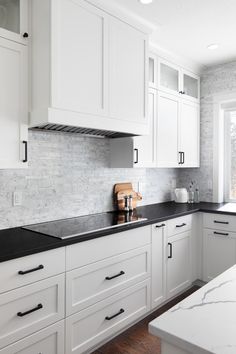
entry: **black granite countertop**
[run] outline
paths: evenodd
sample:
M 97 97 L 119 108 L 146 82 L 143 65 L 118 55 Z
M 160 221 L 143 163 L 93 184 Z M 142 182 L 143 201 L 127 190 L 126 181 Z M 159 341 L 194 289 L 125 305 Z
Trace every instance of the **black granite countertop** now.
M 222 203 L 221 204 L 213 203 L 185 204 L 177 204 L 173 202 L 167 202 L 165 203 L 161 203 L 138 207 L 136 213 L 143 218 L 147 218 L 147 220 L 137 223 L 125 225 L 117 228 L 93 232 L 88 234 L 64 240 L 59 239 L 23 229 L 19 227 L 10 229 L 0 230 L 0 262 L 1 262 L 53 249 L 107 235 L 129 230 L 135 228 L 164 221 L 170 219 L 201 211 L 211 213 L 218 213 L 236 215 L 236 204 Z

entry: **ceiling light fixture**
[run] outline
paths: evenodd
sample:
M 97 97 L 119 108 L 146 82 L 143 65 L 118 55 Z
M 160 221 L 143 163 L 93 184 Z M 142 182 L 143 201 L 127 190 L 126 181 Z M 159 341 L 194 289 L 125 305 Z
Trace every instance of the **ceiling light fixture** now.
M 218 48 L 220 46 L 218 44 L 214 43 L 215 44 L 211 44 L 206 47 L 210 50 L 214 50 Z
M 138 1 L 142 4 L 146 4 L 144 5 L 149 4 L 150 4 L 154 1 L 152 0 L 140 0 Z

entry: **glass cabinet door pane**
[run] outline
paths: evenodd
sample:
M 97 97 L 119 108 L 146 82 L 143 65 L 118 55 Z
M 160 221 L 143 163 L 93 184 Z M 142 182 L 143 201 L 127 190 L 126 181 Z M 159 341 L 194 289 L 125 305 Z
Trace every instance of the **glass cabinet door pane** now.
M 153 58 L 149 58 L 149 83 L 150 83 L 154 84 L 155 80 L 155 75 L 154 71 L 155 65 L 154 60 Z
M 200 98 L 198 96 L 198 80 L 193 77 L 190 76 L 186 74 L 184 74 L 184 93 L 189 96 L 196 98 Z
M 177 91 L 178 93 L 179 87 L 179 71 L 163 63 L 161 63 L 160 66 L 160 85 L 171 90 Z
M 20 0 L 0 0 L 0 27 L 12 32 L 19 33 L 20 33 Z

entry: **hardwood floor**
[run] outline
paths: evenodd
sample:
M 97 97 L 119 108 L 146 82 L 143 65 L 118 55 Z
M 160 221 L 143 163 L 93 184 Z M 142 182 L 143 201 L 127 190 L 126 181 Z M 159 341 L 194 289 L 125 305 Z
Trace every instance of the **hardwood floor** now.
M 162 314 L 170 308 L 200 288 L 195 286 L 190 289 L 184 293 L 168 303 L 144 319 L 121 334 L 91 354 L 161 354 L 160 341 L 158 338 L 148 333 L 148 323 L 154 319 Z

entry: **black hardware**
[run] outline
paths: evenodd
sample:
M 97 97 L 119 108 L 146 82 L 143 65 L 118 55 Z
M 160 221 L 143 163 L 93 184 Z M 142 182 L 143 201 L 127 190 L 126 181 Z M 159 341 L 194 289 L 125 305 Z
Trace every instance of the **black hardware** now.
M 187 225 L 184 223 L 183 223 L 179 225 L 176 225 L 177 228 L 183 227 Z
M 183 91 L 179 91 L 180 94 L 183 94 Z
M 185 94 L 185 91 L 182 91 L 182 94 Z
M 104 279 L 108 280 L 111 280 L 120 276 L 124 275 L 126 273 L 123 271 L 119 271 L 121 272 L 115 275 L 110 277 L 108 276 Z
M 42 269 L 45 267 L 43 265 L 39 265 L 38 267 L 24 271 L 19 271 L 18 273 L 19 275 L 23 275 L 37 271 Z
M 182 152 L 182 164 L 186 163 L 185 162 L 185 152 Z
M 179 152 L 179 164 L 184 164 L 184 152 L 180 151 Z
M 23 143 L 25 146 L 25 158 L 23 160 L 24 163 L 28 161 L 28 142 L 27 141 L 23 141 Z
M 135 159 L 134 163 L 137 164 L 139 159 L 138 153 L 138 149 L 136 147 L 134 150 L 136 153 L 136 161 Z
M 25 312 L 18 312 L 17 315 L 19 317 L 23 317 L 34 312 L 39 310 L 43 308 L 43 305 L 41 304 L 39 304 L 34 308 Z
M 214 220 L 214 223 L 225 224 L 226 224 L 226 225 L 230 223 L 226 221 L 220 221 Z
M 105 319 L 107 320 L 111 320 L 116 317 L 120 315 L 125 312 L 125 310 L 121 308 L 119 312 L 114 315 L 110 316 L 106 316 Z
M 168 257 L 168 258 L 172 258 L 173 256 L 173 248 L 172 243 L 168 243 L 168 246 L 170 246 L 170 253 Z
M 223 233 L 214 231 L 216 232 L 213 233 L 217 235 L 227 236 L 230 234 L 227 233 Z
M 26 32 L 24 33 L 23 34 L 23 38 L 28 38 L 29 36 L 30 35 Z
M 165 226 L 165 224 L 159 224 L 161 225 L 156 225 L 156 228 L 160 228 Z

